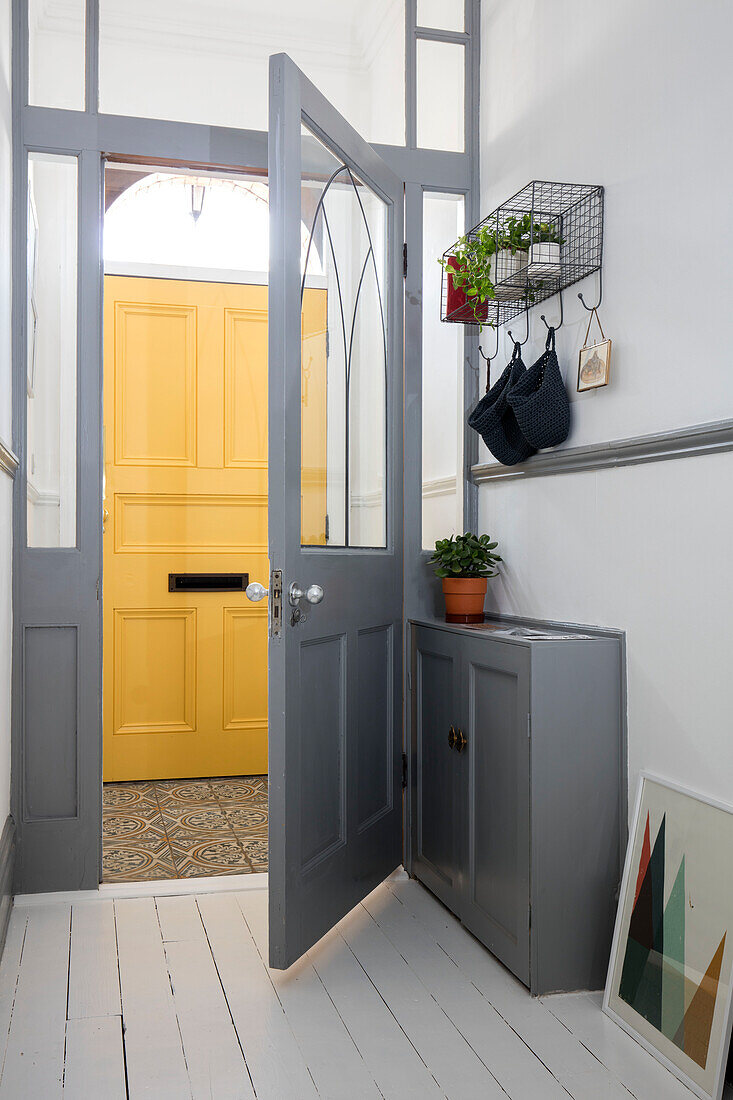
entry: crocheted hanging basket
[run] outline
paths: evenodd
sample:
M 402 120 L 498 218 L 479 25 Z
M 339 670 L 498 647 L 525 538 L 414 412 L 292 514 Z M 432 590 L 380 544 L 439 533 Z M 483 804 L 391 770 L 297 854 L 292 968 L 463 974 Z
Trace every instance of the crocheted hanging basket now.
M 490 452 L 500 463 L 509 466 L 525 461 L 534 451 L 521 432 L 515 414 L 508 401 L 509 392 L 527 372 L 521 357 L 521 344 L 515 343 L 511 360 L 496 383 L 481 399 L 469 417 L 467 424 L 479 433 Z
M 549 328 L 545 351 L 508 392 L 507 400 L 514 413 L 518 427 L 526 441 L 536 450 L 557 446 L 567 438 L 570 428 L 570 403 L 563 381 L 555 349 L 555 329 Z

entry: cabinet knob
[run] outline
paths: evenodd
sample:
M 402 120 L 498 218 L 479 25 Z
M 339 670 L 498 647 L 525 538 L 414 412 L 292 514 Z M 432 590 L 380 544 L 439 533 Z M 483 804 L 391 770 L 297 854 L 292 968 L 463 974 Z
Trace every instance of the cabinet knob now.
M 448 743 L 450 748 L 453 749 L 456 745 L 457 740 L 456 731 L 452 724 L 449 729 L 448 738 Z
M 457 729 L 455 736 L 455 747 L 459 753 L 464 750 L 468 743 L 465 733 L 461 729 Z

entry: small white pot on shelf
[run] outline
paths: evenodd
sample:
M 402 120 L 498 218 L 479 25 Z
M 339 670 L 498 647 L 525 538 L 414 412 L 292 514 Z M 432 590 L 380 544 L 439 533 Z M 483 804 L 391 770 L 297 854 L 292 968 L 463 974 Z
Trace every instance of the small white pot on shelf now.
M 536 242 L 530 246 L 528 276 L 533 277 L 552 275 L 557 274 L 560 270 L 561 245 L 557 242 Z
M 500 299 L 510 299 L 518 297 L 522 289 L 521 280 L 515 278 L 517 273 L 528 264 L 528 254 L 525 250 L 512 253 L 511 249 L 502 249 L 491 258 L 490 277 L 495 286 L 495 298 Z

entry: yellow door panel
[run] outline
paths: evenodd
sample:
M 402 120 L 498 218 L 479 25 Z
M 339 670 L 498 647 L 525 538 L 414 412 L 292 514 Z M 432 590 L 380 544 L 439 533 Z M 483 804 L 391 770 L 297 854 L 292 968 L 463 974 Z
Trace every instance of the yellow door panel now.
M 166 553 L 177 552 L 210 553 L 267 553 L 267 496 L 235 495 L 162 494 L 115 494 L 115 549 L 117 553 Z
M 105 524 L 104 543 L 104 775 L 105 781 L 264 773 L 267 769 L 267 611 L 248 602 L 243 591 L 169 592 L 169 573 L 245 573 L 267 585 L 267 287 L 114 276 L 105 276 L 104 325 Z M 304 416 L 308 418 L 302 515 L 314 542 L 326 542 L 326 291 L 307 289 L 304 302 L 303 349 Z
M 197 647 L 196 610 L 116 609 L 113 653 L 115 686 L 113 734 L 194 732 L 196 723 L 196 653 Z
M 262 370 L 262 363 L 267 358 L 267 310 L 239 310 L 227 309 L 225 316 L 225 466 L 233 467 L 267 468 L 267 418 L 261 416 L 261 408 L 267 408 L 267 375 Z
M 196 310 L 195 306 L 181 306 L 117 302 L 114 316 L 115 340 L 114 385 L 115 389 L 115 464 L 196 466 L 196 385 L 197 363 Z
M 326 409 L 327 351 L 327 314 L 326 295 L 324 291 L 305 290 L 301 320 L 302 370 L 301 393 L 301 542 L 305 545 L 323 545 L 327 542 L 325 517 L 326 513 L 327 457 Z

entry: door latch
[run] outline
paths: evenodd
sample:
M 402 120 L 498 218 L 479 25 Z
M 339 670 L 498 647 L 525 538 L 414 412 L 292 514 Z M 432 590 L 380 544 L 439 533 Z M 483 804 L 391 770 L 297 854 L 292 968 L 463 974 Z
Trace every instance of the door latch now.
M 269 602 L 269 612 L 270 636 L 274 638 L 281 637 L 282 631 L 283 591 L 282 570 L 272 570 L 270 579 Z

